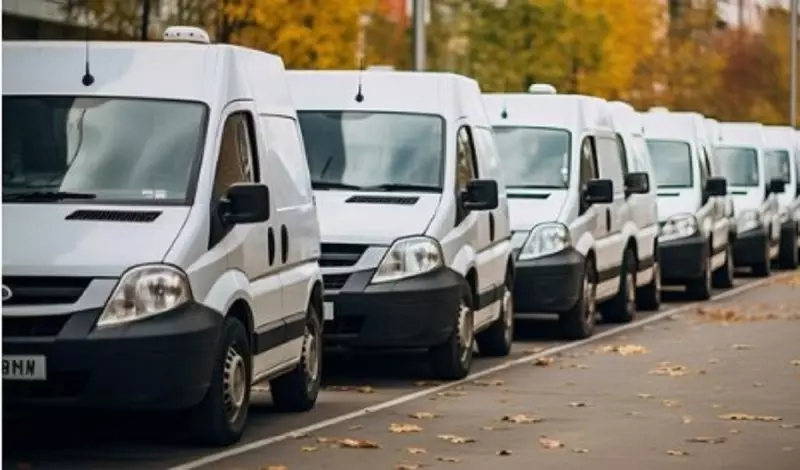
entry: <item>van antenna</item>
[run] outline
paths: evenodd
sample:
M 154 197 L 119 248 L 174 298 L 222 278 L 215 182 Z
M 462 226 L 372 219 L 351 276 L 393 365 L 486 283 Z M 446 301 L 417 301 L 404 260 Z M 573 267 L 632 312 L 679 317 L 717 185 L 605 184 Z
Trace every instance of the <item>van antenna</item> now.
M 91 86 L 94 83 L 95 79 L 90 70 L 90 53 L 89 26 L 88 17 L 84 26 L 85 44 L 85 72 L 82 78 L 82 84 L 87 87 Z
M 500 115 L 501 119 L 508 119 L 507 103 L 504 97 L 502 110 Z M 507 82 L 507 78 L 503 84 L 502 92 L 505 93 L 506 89 Z
M 363 55 L 360 60 L 359 69 L 357 95 L 356 93 L 355 100 L 356 102 L 360 103 L 364 101 L 363 88 L 363 74 L 365 67 L 365 61 Z

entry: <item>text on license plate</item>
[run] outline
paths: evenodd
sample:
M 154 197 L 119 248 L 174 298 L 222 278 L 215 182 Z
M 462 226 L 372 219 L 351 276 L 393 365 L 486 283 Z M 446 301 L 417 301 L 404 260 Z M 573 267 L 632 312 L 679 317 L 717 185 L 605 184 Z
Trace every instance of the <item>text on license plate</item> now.
M 333 320 L 334 318 L 334 306 L 333 302 L 324 302 L 323 309 L 323 316 L 324 320 Z
M 46 380 L 46 356 L 18 355 L 12 356 L 3 356 L 3 379 L 18 380 Z

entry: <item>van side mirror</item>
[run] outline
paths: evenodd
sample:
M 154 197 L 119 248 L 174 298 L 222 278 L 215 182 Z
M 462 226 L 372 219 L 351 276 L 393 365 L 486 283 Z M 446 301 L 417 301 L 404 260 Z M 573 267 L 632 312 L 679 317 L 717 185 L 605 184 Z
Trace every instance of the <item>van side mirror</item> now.
M 461 197 L 462 203 L 465 209 L 473 211 L 482 211 L 494 209 L 498 207 L 499 191 L 496 180 L 472 180 L 467 186 Z
M 779 178 L 775 178 L 770 180 L 768 187 L 768 194 L 777 194 L 784 193 L 786 189 L 786 182 Z
M 645 172 L 632 172 L 627 175 L 625 179 L 625 189 L 627 194 L 647 194 L 650 190 L 649 174 Z
M 708 196 L 715 197 L 727 196 L 727 180 L 722 177 L 710 177 L 706 182 L 705 192 Z
M 613 190 L 613 182 L 609 179 L 594 179 L 587 182 L 583 197 L 587 205 L 609 203 L 613 202 L 614 191 Z
M 270 216 L 270 196 L 268 187 L 264 184 L 252 183 L 238 183 L 230 186 L 224 198 L 220 202 L 220 214 L 223 221 L 227 224 L 231 225 L 263 222 L 268 220 Z

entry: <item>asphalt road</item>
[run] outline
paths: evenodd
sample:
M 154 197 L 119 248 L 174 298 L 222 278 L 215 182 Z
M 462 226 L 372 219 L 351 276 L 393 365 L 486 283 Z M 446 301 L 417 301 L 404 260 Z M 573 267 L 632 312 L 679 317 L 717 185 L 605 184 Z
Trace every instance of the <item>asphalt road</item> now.
M 414 354 L 326 356 L 326 388 L 314 410 L 301 414 L 280 414 L 271 410 L 268 394 L 256 390 L 248 429 L 240 445 L 226 452 L 232 456 L 223 459 L 218 449 L 196 449 L 183 442 L 180 429 L 162 416 L 65 413 L 11 417 L 3 410 L 3 468 L 66 469 L 148 469 L 153 468 L 258 469 L 284 465 L 291 469 L 342 469 L 360 466 L 369 458 L 369 468 L 395 468 L 398 462 L 420 463 L 437 468 L 455 464 L 435 459 L 458 459 L 460 468 L 481 468 L 502 463 L 504 468 L 521 468 L 534 457 L 541 468 L 570 468 L 588 457 L 597 468 L 645 468 L 651 470 L 689 463 L 695 468 L 755 468 L 744 458 L 751 454 L 776 465 L 759 465 L 763 470 L 796 468 L 800 458 L 800 429 L 782 429 L 775 423 L 717 423 L 709 400 L 743 407 L 730 412 L 781 414 L 800 423 L 800 366 L 790 371 L 792 359 L 800 359 L 800 322 L 782 321 L 747 322 L 725 329 L 717 323 L 697 325 L 691 320 L 661 321 L 634 328 L 601 326 L 597 338 L 572 347 L 557 339 L 554 321 L 531 321 L 520 324 L 512 358 L 476 360 L 474 371 L 484 371 L 544 349 L 544 354 L 567 348 L 562 354 L 587 354 L 608 341 L 638 343 L 649 349 L 647 354 L 623 357 L 612 354 L 592 354 L 567 364 L 563 356 L 550 366 L 536 367 L 524 363 L 492 375 L 504 385 L 477 386 L 469 382 L 451 398 L 431 394 L 408 401 L 409 394 L 425 395 L 435 386 L 427 382 L 429 373 Z M 789 316 L 800 310 L 800 287 L 771 284 L 731 296 L 729 302 L 761 302 L 775 305 L 776 316 Z M 312 438 L 298 439 L 286 436 L 297 430 L 392 401 L 397 405 L 314 431 L 314 436 L 376 440 L 382 449 L 340 449 Z M 702 364 L 709 372 L 705 375 L 686 373 L 688 380 L 647 374 L 659 361 L 673 361 L 695 368 Z M 721 444 L 689 444 L 682 441 L 689 430 L 697 434 L 724 433 L 728 441 Z M 498 421 L 503 415 L 534 414 L 545 421 L 524 426 Z M 421 433 L 389 433 L 391 422 L 417 424 L 424 428 Z M 662 312 L 687 304 L 684 294 L 668 292 Z M 451 444 L 436 437 L 448 433 L 477 439 L 477 443 Z M 545 451 L 538 440 L 543 433 L 564 443 L 565 447 Z M 685 403 L 685 408 L 665 406 L 659 399 L 636 399 L 639 392 Z M 432 420 L 412 420 L 404 415 L 418 411 L 442 413 L 443 417 Z M 749 439 L 744 427 L 769 430 L 746 445 L 735 442 Z M 729 349 L 734 339 L 757 347 L 741 351 Z M 697 414 L 694 428 L 680 420 L 686 414 Z M 408 455 L 406 447 L 426 448 L 427 454 Z M 733 425 L 743 428 L 740 436 L 722 432 Z M 685 450 L 689 456 L 669 456 L 666 450 Z M 739 278 L 737 287 L 760 280 Z M 696 307 L 674 318 L 691 318 Z M 512 454 L 501 459 L 495 454 L 505 448 Z M 707 365 L 711 353 L 719 359 L 719 364 Z M 720 376 L 709 371 L 715 369 L 731 371 Z M 658 314 L 640 314 L 640 322 Z M 726 458 L 719 457 L 732 449 L 739 450 Z M 611 334 L 612 329 L 627 329 L 619 335 Z M 779 306 L 795 304 L 794 310 Z M 499 432 L 482 430 L 485 425 Z M 755 381 L 766 384 L 757 389 Z

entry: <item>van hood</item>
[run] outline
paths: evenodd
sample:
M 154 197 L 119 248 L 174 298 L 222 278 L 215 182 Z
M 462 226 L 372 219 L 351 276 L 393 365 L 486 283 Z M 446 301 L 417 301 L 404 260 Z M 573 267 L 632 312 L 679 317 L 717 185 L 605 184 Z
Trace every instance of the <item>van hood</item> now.
M 758 187 L 753 187 L 731 186 L 729 189 L 729 193 L 732 197 L 734 208 L 734 214 L 738 217 L 742 211 L 749 210 L 759 210 L 763 201 L 763 190 Z
M 17 204 L 3 203 L 3 224 L 3 275 L 32 275 L 106 277 L 116 278 L 133 265 L 162 261 L 177 236 L 189 213 L 189 207 L 131 207 L 61 204 Z M 159 213 L 153 221 L 129 221 L 140 213 Z M 81 211 L 80 218 L 74 215 Z
M 562 210 L 567 196 L 567 190 L 537 190 L 507 189 L 510 217 L 511 231 L 526 231 L 530 230 L 539 223 L 557 221 Z
M 424 234 L 427 229 L 438 206 L 441 198 L 440 194 L 401 192 L 382 192 L 372 193 L 353 191 L 329 190 L 316 190 L 314 193 L 316 202 L 322 240 L 325 242 L 388 245 L 401 236 Z
M 696 196 L 692 188 L 664 188 L 657 191 L 657 206 L 659 222 L 664 222 L 671 217 L 680 214 L 693 214 L 696 210 Z

